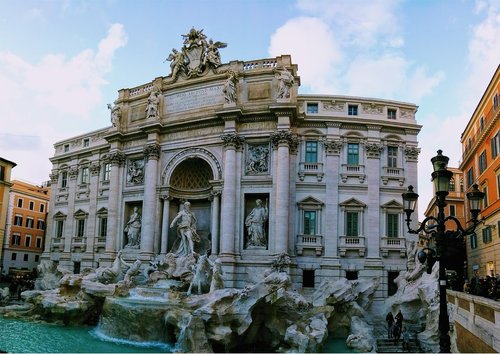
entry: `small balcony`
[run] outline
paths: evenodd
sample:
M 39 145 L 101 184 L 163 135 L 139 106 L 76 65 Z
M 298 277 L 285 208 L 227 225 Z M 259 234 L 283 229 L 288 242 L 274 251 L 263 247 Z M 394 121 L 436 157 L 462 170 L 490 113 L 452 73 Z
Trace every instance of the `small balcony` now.
M 363 165 L 358 165 L 342 164 L 342 170 L 340 175 L 343 183 L 347 182 L 349 178 L 356 178 L 360 181 L 358 182 L 363 184 L 366 178 L 365 171 L 365 166 Z
M 86 248 L 86 238 L 84 237 L 73 237 L 72 239 L 71 248 L 71 252 L 79 251 L 81 252 L 85 252 Z
M 347 251 L 357 251 L 360 257 L 364 257 L 366 251 L 365 236 L 341 236 L 339 246 L 339 254 L 341 257 L 345 257 Z
M 404 174 L 404 168 L 390 167 L 385 166 L 383 169 L 382 176 L 381 176 L 383 184 L 386 185 L 388 184 L 389 180 L 394 180 L 398 181 L 399 185 L 403 187 L 405 179 Z
M 401 237 L 382 237 L 381 240 L 381 255 L 384 257 L 388 257 L 389 253 L 391 251 L 400 253 L 400 257 L 402 258 L 406 257 L 406 239 Z
M 304 181 L 306 175 L 311 175 L 316 176 L 318 182 L 321 182 L 323 178 L 324 174 L 323 169 L 323 163 L 313 162 L 300 162 L 298 175 L 299 175 L 299 180 Z
M 93 249 L 94 247 L 94 252 L 98 252 L 99 250 L 103 250 L 105 249 L 106 241 L 106 237 L 104 236 L 100 236 L 95 239 L 95 243 Z
M 64 237 L 56 237 L 52 239 L 51 250 L 52 251 L 63 251 L 64 249 Z
M 297 254 L 299 256 L 303 255 L 303 251 L 306 249 L 310 249 L 314 251 L 316 256 L 321 256 L 323 251 L 322 235 L 297 235 L 297 245 L 296 243 Z

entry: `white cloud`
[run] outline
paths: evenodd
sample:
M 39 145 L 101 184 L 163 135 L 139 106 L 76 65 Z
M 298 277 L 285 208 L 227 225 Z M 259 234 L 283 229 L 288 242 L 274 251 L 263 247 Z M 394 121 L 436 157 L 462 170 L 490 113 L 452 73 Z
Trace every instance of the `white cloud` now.
M 53 155 L 53 143 L 58 140 L 70 136 L 80 131 L 81 121 L 89 121 L 94 110 L 102 104 L 102 90 L 106 82 L 104 78 L 112 70 L 112 60 L 116 50 L 124 46 L 128 40 L 122 24 L 114 24 L 110 28 L 106 37 L 99 42 L 97 51 L 90 49 L 83 50 L 74 57 L 68 58 L 61 54 L 48 54 L 39 63 L 33 64 L 21 57 L 9 52 L 0 52 L 0 86 L 8 88 L 0 97 L 0 118 L 16 124 L 3 124 L 4 129 L 0 132 L 1 150 L 6 158 L 18 164 L 13 173 L 14 177 L 38 182 L 47 179 L 51 166 L 47 159 Z

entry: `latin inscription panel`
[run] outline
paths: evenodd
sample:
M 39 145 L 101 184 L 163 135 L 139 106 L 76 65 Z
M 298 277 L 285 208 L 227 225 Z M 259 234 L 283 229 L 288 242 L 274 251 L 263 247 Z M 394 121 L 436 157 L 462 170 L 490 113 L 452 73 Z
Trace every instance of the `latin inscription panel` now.
M 223 90 L 223 85 L 218 85 L 216 86 L 206 87 L 183 92 L 179 92 L 171 94 L 166 94 L 164 97 L 164 112 L 171 114 L 184 111 L 201 108 L 209 106 L 220 105 L 224 103 Z

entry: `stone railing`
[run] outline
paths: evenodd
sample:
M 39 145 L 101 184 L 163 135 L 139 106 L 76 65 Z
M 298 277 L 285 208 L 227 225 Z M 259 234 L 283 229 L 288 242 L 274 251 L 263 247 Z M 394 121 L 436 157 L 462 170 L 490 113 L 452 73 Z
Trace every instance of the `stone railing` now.
M 261 69 L 272 69 L 277 67 L 277 60 L 275 59 L 262 59 L 264 60 L 259 60 L 248 62 L 244 62 L 243 65 L 243 70 L 246 71 Z
M 482 353 L 491 352 L 500 352 L 500 313 L 500 302 L 494 300 L 457 291 L 447 290 L 447 298 L 448 304 L 451 304 L 449 316 L 450 316 L 450 324 L 454 325 L 453 337 L 456 337 L 456 344 L 459 352 L 471 352 Z
M 386 167 L 383 167 L 382 175 L 381 177 L 384 185 L 386 185 L 387 184 L 389 180 L 396 180 L 398 181 L 400 186 L 403 186 L 405 180 L 404 173 L 404 169 L 402 168 L 390 167 L 384 166 Z
M 317 256 L 321 256 L 323 249 L 322 239 L 322 235 L 297 235 L 297 243 L 296 245 L 297 253 L 299 256 L 303 254 L 303 249 L 310 249 L 314 250 Z
M 365 238 L 364 236 L 341 236 L 339 241 L 339 255 L 343 257 L 345 256 L 347 251 L 357 251 L 360 257 L 364 257 L 366 251 Z
M 351 177 L 356 177 L 358 178 L 360 183 L 363 183 L 366 177 L 365 172 L 365 166 L 363 165 L 358 165 L 342 164 L 341 169 L 341 173 L 340 175 L 343 183 L 347 182 L 348 178 Z
M 306 175 L 314 175 L 316 176 L 318 181 L 322 181 L 324 175 L 323 168 L 323 163 L 313 162 L 300 162 L 298 175 L 300 180 L 303 181 Z
M 383 257 L 387 257 L 390 251 L 395 251 L 400 252 L 400 257 L 405 257 L 406 255 L 406 240 L 405 238 L 395 237 L 382 237 L 381 240 L 381 254 Z
M 149 84 L 142 85 L 135 88 L 129 89 L 129 97 L 136 96 L 145 93 L 150 92 L 155 87 L 153 83 L 147 83 Z

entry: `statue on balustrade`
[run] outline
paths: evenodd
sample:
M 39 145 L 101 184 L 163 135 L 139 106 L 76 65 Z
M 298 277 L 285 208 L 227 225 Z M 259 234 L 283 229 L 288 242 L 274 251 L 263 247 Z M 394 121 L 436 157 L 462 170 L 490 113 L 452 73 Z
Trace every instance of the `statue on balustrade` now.
M 265 224 L 268 218 L 268 214 L 267 201 L 265 206 L 262 205 L 262 200 L 257 198 L 255 208 L 249 213 L 245 220 L 245 225 L 247 228 L 248 237 L 247 242 L 247 246 L 254 246 L 263 247 L 267 246 L 267 239 L 266 235 Z
M 190 209 L 191 205 L 187 200 L 183 205 L 184 207 L 171 222 L 170 227 L 173 228 L 177 225 L 177 240 L 175 241 L 171 251 L 176 256 L 187 256 L 194 253 L 194 242 L 200 242 L 200 238 L 197 232 L 197 220 L 194 214 Z

